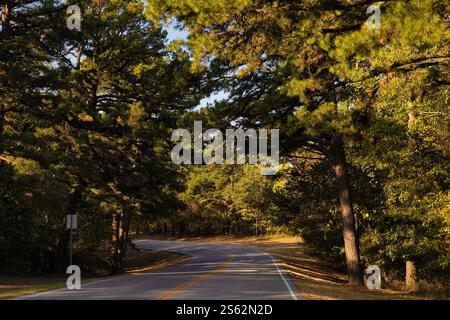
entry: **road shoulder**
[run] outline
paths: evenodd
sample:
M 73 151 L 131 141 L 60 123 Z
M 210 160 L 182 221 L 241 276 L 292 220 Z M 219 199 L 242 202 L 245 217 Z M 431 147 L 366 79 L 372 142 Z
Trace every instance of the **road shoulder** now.
M 92 276 L 82 279 L 82 283 L 89 283 L 111 279 L 117 277 L 150 272 L 158 270 L 182 263 L 192 258 L 191 256 L 184 254 L 173 252 L 150 250 L 138 250 L 132 249 L 125 262 L 125 266 L 122 272 L 116 275 L 110 275 Z M 11 299 L 45 292 L 65 288 L 67 275 L 56 276 L 26 277 L 0 275 L 0 299 Z

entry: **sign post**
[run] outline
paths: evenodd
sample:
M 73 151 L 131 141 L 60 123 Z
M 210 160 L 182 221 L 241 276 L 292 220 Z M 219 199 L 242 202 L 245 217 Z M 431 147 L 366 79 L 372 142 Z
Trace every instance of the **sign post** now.
M 70 267 L 72 265 L 72 261 L 73 243 L 73 230 L 77 228 L 77 216 L 76 214 L 74 215 L 67 215 L 66 221 L 67 223 L 67 229 L 71 230 L 70 231 L 70 243 L 69 256 L 70 254 L 69 263 Z

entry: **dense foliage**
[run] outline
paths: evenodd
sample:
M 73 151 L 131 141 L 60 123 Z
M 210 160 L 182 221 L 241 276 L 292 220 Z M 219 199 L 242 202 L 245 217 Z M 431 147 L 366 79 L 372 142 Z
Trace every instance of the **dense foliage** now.
M 361 283 L 361 263 L 377 263 L 389 272 L 402 273 L 406 259 L 417 261 L 423 275 L 448 277 L 449 263 L 448 205 L 444 204 L 449 194 L 448 175 L 449 126 L 448 107 L 448 7 L 440 1 L 388 1 L 384 2 L 347 0 L 339 1 L 229 1 L 222 3 L 215 1 L 167 1 L 149 0 L 148 15 L 157 21 L 169 21 L 174 18 L 190 32 L 189 42 L 197 68 L 211 68 L 223 74 L 220 80 L 230 93 L 230 100 L 217 104 L 216 113 L 231 124 L 246 127 L 283 126 L 285 157 L 297 156 L 320 159 L 303 167 L 298 178 L 286 177 L 288 191 L 285 199 L 293 205 L 291 214 L 300 224 L 301 234 L 322 253 L 345 254 L 350 282 Z M 381 28 L 370 28 L 366 11 L 370 5 L 380 5 Z M 334 170 L 336 184 L 326 168 L 327 164 Z M 337 193 L 339 209 L 331 201 Z M 343 238 L 336 233 L 342 227 Z
M 75 261 L 85 270 L 95 272 L 102 270 L 117 272 L 121 267 L 132 233 L 155 232 L 176 235 L 259 235 L 281 233 L 299 234 L 314 252 L 348 269 L 350 283 L 360 284 L 364 265 L 378 264 L 388 277 L 402 278 L 407 259 L 415 262 L 421 279 L 436 279 L 448 285 L 450 270 L 450 154 L 448 5 L 438 0 L 385 1 L 347 0 L 270 1 L 244 0 L 111 0 L 77 1 L 82 11 L 81 30 L 66 29 L 68 1 L 45 0 L 41 1 L 1 1 L 0 59 L 0 273 L 31 274 L 62 272 L 67 265 L 69 238 L 64 219 L 68 213 L 79 215 L 79 227 L 75 232 Z M 205 128 L 281 128 L 282 165 L 276 176 L 261 176 L 258 166 L 225 164 L 221 165 L 177 166 L 170 160 L 171 134 L 175 128 L 190 128 L 195 120 L 202 120 Z M 366 8 L 374 3 L 381 7 L 381 29 L 368 28 Z M 189 39 L 169 42 L 166 38 L 166 24 L 186 29 Z M 197 111 L 201 99 L 221 90 L 229 97 Z
M 169 212 L 176 209 L 177 175 L 170 161 L 168 140 L 169 132 L 182 112 L 197 105 L 204 87 L 202 74 L 190 72 L 189 55 L 182 50 L 172 51 L 166 48 L 165 31 L 144 18 L 141 1 L 85 1 L 80 4 L 83 9 L 82 31 L 65 29 L 67 4 L 57 4 L 53 1 L 8 1 L 3 4 L 1 83 L 2 134 L 0 215 L 3 222 L 0 232 L 0 264 L 2 271 L 17 273 L 53 272 L 62 269 L 67 261 L 68 234 L 64 221 L 66 214 L 80 214 L 80 227 L 75 236 L 75 247 L 80 265 L 86 259 L 86 270 L 95 261 L 106 262 L 113 271 L 120 268 L 127 247 L 130 222 L 135 216 L 155 214 L 164 208 Z

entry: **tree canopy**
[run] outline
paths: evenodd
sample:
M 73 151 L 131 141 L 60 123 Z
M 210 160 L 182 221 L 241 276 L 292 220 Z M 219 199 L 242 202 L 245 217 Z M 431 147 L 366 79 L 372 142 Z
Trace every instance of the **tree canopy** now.
M 64 220 L 67 214 L 78 214 L 80 227 L 75 234 L 75 260 L 85 269 L 94 273 L 101 269 L 119 272 L 133 235 L 144 232 L 180 235 L 259 235 L 287 233 L 301 236 L 313 252 L 347 269 L 350 284 L 363 283 L 362 269 L 369 264 L 379 264 L 390 278 L 404 277 L 404 261 L 415 261 L 421 278 L 443 281 L 448 287 L 450 262 L 450 196 L 449 69 L 448 4 L 437 0 L 403 1 L 339 0 L 278 1 L 260 0 L 148 0 L 78 1 L 82 16 L 80 30 L 66 28 L 68 1 L 1 1 L 0 57 L 0 272 L 15 274 L 61 273 L 67 263 L 69 236 Z M 171 160 L 173 130 L 192 127 L 200 119 L 206 129 L 279 129 L 282 164 L 275 176 L 261 176 L 259 166 L 246 164 L 176 165 Z M 186 40 L 168 41 L 167 29 L 182 28 L 188 35 Z M 380 7 L 380 27 L 375 29 L 368 21 L 371 5 Z M 221 91 L 228 97 L 203 106 L 201 100 Z

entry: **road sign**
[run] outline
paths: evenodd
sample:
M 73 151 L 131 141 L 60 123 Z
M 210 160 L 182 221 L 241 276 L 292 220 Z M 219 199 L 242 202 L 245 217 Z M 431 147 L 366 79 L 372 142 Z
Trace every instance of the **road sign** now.
M 77 229 L 77 215 L 67 215 L 67 220 L 66 218 L 67 224 L 67 229 Z
M 72 241 L 73 235 L 73 230 L 77 228 L 77 216 L 76 214 L 74 215 L 67 215 L 66 221 L 67 223 L 67 229 L 70 230 L 70 248 L 69 253 L 70 257 L 69 262 L 70 260 L 70 265 L 72 265 L 72 259 L 73 243 L 73 239 Z

